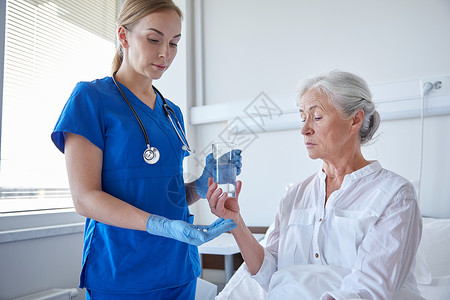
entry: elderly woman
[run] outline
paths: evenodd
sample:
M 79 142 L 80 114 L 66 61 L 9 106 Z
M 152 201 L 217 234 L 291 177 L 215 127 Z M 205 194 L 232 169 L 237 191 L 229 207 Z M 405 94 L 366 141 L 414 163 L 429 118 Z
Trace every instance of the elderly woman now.
M 307 80 L 299 91 L 300 113 L 303 124 L 301 131 L 310 158 L 324 161 L 321 170 L 291 188 L 281 201 L 273 230 L 270 234 L 265 248 L 259 245 L 246 226 L 239 212 L 238 197 L 242 182 L 237 182 L 236 198 L 229 198 L 210 180 L 207 196 L 211 210 L 217 216 L 232 219 L 238 224 L 232 233 L 239 246 L 249 273 L 268 293 L 269 299 L 421 299 L 412 270 L 422 231 L 421 215 L 417 205 L 414 188 L 408 180 L 392 172 L 382 168 L 379 162 L 366 160 L 361 151 L 361 146 L 371 140 L 379 125 L 380 117 L 374 106 L 367 83 L 358 76 L 345 72 L 333 71 L 328 74 Z

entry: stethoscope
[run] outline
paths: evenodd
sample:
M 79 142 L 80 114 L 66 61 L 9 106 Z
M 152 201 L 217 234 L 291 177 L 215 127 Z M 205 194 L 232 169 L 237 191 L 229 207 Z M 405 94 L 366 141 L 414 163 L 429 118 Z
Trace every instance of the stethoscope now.
M 154 164 L 159 161 L 160 155 L 159 150 L 155 147 L 150 146 L 148 136 L 145 128 L 141 120 L 130 102 L 127 98 L 119 85 L 116 80 L 115 76 L 117 71 L 113 73 L 112 78 L 116 86 L 119 91 L 136 118 L 143 133 L 147 147 L 143 154 L 144 161 L 149 164 Z M 165 99 L 161 93 L 152 84 L 152 87 L 156 93 L 160 96 L 163 102 L 163 108 L 165 113 L 173 127 L 176 133 L 183 145 L 182 149 L 189 152 L 194 153 L 195 151 L 191 149 L 188 142 L 184 131 L 175 113 L 172 109 L 167 103 Z M 170 115 L 171 113 L 175 118 L 177 123 L 176 127 Z

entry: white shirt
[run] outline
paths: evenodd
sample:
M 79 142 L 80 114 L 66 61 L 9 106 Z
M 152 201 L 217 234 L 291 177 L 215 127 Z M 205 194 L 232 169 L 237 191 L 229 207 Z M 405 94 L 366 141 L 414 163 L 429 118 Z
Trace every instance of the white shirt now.
M 410 299 L 424 299 L 419 295 L 412 269 L 422 230 L 422 221 L 413 186 L 409 181 L 398 175 L 382 168 L 379 162 L 375 161 L 365 167 L 345 176 L 340 189 L 333 192 L 329 197 L 325 205 L 326 188 L 325 184 L 326 174 L 321 171 L 291 188 L 282 200 L 276 217 L 274 229 L 268 238 L 263 265 L 254 277 L 267 291 L 272 276 L 277 270 L 298 265 L 330 265 L 349 270 L 348 275 L 343 278 L 340 288 L 330 291 L 324 290 L 321 299 L 396 299 L 400 299 L 401 290 L 407 290 Z

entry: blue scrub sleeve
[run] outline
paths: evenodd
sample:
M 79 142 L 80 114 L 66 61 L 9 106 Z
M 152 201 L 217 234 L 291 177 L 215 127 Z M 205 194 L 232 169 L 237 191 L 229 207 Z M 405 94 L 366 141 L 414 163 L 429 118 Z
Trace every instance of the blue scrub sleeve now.
M 63 109 L 61 114 L 51 135 L 52 140 L 57 148 L 64 154 L 65 138 L 65 133 L 68 132 L 83 136 L 103 151 L 104 149 L 104 134 L 105 130 L 104 121 L 104 116 L 100 98 L 95 89 L 86 82 L 81 82 L 77 84 Z

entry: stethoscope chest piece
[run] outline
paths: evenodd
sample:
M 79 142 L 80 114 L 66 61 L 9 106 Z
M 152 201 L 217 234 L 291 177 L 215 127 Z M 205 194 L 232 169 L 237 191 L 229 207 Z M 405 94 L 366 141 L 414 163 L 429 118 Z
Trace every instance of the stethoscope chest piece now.
M 159 161 L 160 155 L 159 151 L 157 148 L 153 147 L 149 147 L 144 151 L 143 155 L 144 161 L 149 164 L 154 164 Z

